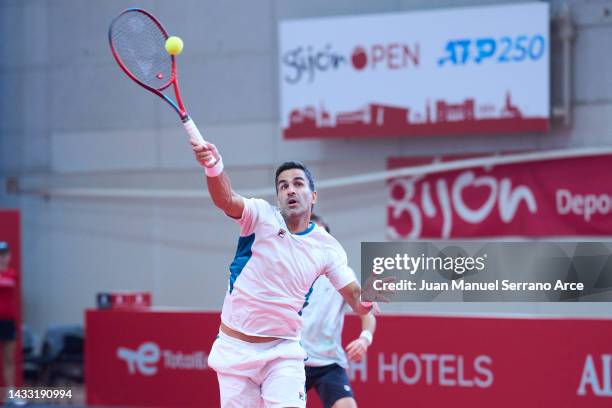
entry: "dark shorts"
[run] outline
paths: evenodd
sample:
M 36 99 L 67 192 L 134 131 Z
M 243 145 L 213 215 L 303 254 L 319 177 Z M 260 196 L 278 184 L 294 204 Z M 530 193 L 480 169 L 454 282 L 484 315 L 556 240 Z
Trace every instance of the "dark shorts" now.
M 336 401 L 346 397 L 353 397 L 352 389 L 345 369 L 336 364 L 317 367 L 310 367 L 306 366 L 306 389 L 315 388 L 325 408 L 331 408 Z
M 15 340 L 15 324 L 13 320 L 0 320 L 0 342 L 12 341 Z

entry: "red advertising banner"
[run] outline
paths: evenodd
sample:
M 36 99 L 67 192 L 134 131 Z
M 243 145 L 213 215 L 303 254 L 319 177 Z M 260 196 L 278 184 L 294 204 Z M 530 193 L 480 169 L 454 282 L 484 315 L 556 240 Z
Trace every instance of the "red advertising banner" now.
M 498 165 L 486 168 L 477 167 L 413 177 L 401 177 L 388 180 L 387 231 L 388 238 L 394 240 L 427 238 L 434 239 L 516 236 L 536 237 L 553 236 L 612 236 L 612 178 L 608 175 L 612 164 L 612 155 L 603 155 Z M 434 158 L 389 158 L 388 169 L 432 163 Z
M 378 316 L 377 332 L 366 359 L 351 368 L 352 383 L 358 406 L 367 407 L 391 406 L 396 407 L 520 407 L 524 408 L 549 407 L 609 407 L 612 402 L 612 320 L 453 317 L 403 316 Z M 343 338 L 346 345 L 360 333 L 361 322 L 356 316 L 348 316 Z M 317 397 L 309 393 L 310 407 L 320 407 Z
M 208 355 L 217 334 L 220 321 L 218 313 L 210 313 L 183 311 L 106 310 L 87 310 L 86 315 L 85 368 L 87 401 L 89 405 L 156 407 L 219 407 L 219 394 L 216 373 L 207 366 Z
M 17 274 L 17 287 L 14 289 L 2 289 L 2 291 L 9 290 L 15 290 L 15 300 L 17 307 L 15 319 L 16 323 L 15 371 L 15 379 L 16 385 L 21 385 L 23 381 L 22 369 L 23 359 L 23 353 L 21 353 L 22 345 L 22 333 L 20 329 L 22 320 L 21 309 L 21 263 L 20 212 L 17 210 L 0 210 L 0 241 L 6 241 L 9 245 L 11 249 L 11 260 L 9 267 L 14 269 Z M 4 376 L 0 376 L 0 384 L 4 385 Z M 0 368 L 3 360 L 0 363 Z
M 363 361 L 352 366 L 350 371 L 356 399 L 360 407 L 448 407 L 452 406 L 489 407 L 609 407 L 612 399 L 612 319 L 559 319 L 409 316 L 379 315 L 374 342 Z M 217 375 L 205 363 L 218 330 L 219 314 L 214 312 L 104 311 L 88 311 L 86 315 L 86 379 L 88 404 L 115 406 L 182 407 L 219 407 Z M 359 335 L 361 322 L 356 316 L 347 316 L 344 333 L 344 345 Z M 318 399 L 311 391 L 308 397 L 308 408 L 322 407 Z

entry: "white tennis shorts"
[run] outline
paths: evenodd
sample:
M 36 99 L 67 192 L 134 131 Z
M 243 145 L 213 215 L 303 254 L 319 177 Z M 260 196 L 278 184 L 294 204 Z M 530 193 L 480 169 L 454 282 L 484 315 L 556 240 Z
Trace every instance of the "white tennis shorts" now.
M 220 332 L 212 347 L 207 364 L 217 372 L 220 389 L 221 408 L 277 408 L 292 407 L 305 408 L 306 400 L 304 360 L 307 356 L 298 341 L 280 339 L 264 343 L 251 343 L 242 341 Z

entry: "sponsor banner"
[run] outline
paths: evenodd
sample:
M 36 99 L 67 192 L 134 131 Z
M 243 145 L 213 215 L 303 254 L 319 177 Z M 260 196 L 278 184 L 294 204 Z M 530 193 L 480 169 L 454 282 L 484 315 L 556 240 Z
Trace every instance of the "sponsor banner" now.
M 218 313 L 154 311 L 111 310 L 103 311 L 87 310 L 86 315 L 85 371 L 88 404 L 109 406 L 176 407 L 219 407 L 218 384 L 216 374 L 207 364 L 208 355 L 217 334 L 220 321 Z
M 368 351 L 367 358 L 351 366 L 350 375 L 357 403 L 363 407 L 514 407 L 530 408 L 551 407 L 609 407 L 612 400 L 612 320 L 572 319 L 489 318 L 469 317 L 391 316 L 379 316 L 373 344 Z M 361 321 L 357 316 L 347 316 L 343 338 L 345 345 L 360 335 Z M 308 408 L 322 408 L 316 395 L 311 391 L 308 402 Z
M 608 407 L 612 398 L 612 320 L 408 316 L 378 315 L 377 329 L 366 359 L 351 366 L 352 385 L 358 404 L 364 407 L 445 406 L 496 407 Z M 218 386 L 215 373 L 205 363 L 218 330 L 219 312 L 155 311 L 91 311 L 86 312 L 86 375 L 88 405 L 158 407 L 219 407 Z M 361 320 L 355 316 L 347 316 L 343 337 L 345 346 L 361 332 Z M 308 397 L 308 408 L 322 407 L 312 391 Z
M 415 239 L 438 239 L 515 236 L 534 237 L 587 236 L 612 236 L 612 180 L 608 175 L 612 162 L 612 155 L 602 155 L 499 165 L 484 168 L 477 167 L 413 177 L 401 177 L 388 180 L 387 237 L 392 240 Z M 433 163 L 437 159 L 431 158 L 392 158 L 387 161 L 389 169 Z
M 483 133 L 540 132 L 548 131 L 550 110 L 550 79 L 549 7 L 546 2 L 450 9 L 416 12 L 324 18 L 280 22 L 279 31 L 280 115 L 284 138 L 370 137 Z
M 392 242 L 362 243 L 361 261 L 362 278 L 363 300 L 376 301 L 379 294 L 391 301 L 405 302 L 424 301 L 512 302 L 601 301 L 612 301 L 612 243 L 594 242 L 519 242 L 438 241 L 434 242 Z
M 152 303 L 151 298 L 151 293 L 147 292 L 137 292 L 123 291 L 121 292 L 101 292 L 96 295 L 96 302 L 98 309 L 129 309 L 146 308 L 150 307 Z

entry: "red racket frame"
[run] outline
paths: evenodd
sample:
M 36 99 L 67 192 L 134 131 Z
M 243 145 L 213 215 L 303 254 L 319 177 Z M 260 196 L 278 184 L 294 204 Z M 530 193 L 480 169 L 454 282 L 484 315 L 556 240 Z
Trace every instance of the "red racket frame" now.
M 189 116 L 186 111 L 180 94 L 177 73 L 175 56 L 170 55 L 172 64 L 171 73 L 171 77 L 167 83 L 158 88 L 154 88 L 143 83 L 130 71 L 122 61 L 115 48 L 113 43 L 111 34 L 113 25 L 119 18 L 128 13 L 138 12 L 144 14 L 156 24 L 166 39 L 169 37 L 167 32 L 160 22 L 150 13 L 145 10 L 138 8 L 129 8 L 120 13 L 117 17 L 114 18 L 110 25 L 108 33 L 109 43 L 113 56 L 122 70 L 135 82 L 144 88 L 165 100 L 177 113 L 183 122 L 189 120 Z M 161 92 L 173 84 L 176 102 Z

